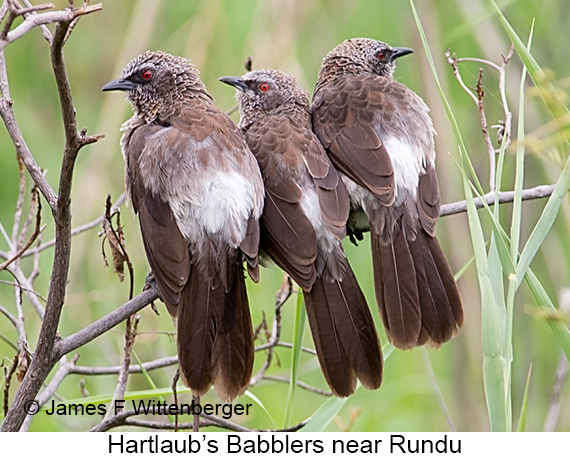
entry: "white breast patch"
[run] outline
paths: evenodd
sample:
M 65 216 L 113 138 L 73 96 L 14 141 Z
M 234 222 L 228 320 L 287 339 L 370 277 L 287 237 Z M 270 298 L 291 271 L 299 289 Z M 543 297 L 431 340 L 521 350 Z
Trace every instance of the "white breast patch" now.
M 419 175 L 424 172 L 425 165 L 422 159 L 423 154 L 416 148 L 392 136 L 382 139 L 392 162 L 396 187 L 396 200 L 398 200 L 398 196 L 407 193 L 415 199 L 419 180 Z

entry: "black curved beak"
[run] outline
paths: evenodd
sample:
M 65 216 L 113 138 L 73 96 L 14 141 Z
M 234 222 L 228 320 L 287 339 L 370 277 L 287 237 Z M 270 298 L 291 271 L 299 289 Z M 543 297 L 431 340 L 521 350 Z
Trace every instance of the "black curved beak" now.
M 104 85 L 101 90 L 104 91 L 112 91 L 116 90 L 125 91 L 133 90 L 136 86 L 136 84 L 128 80 L 121 78 L 110 82 Z
M 396 59 L 403 56 L 413 53 L 414 51 L 413 49 L 404 47 L 395 47 L 391 56 L 390 57 L 390 62 L 392 62 Z
M 220 80 L 219 81 L 223 82 L 243 91 L 249 90 L 250 88 L 241 77 L 231 76 L 225 76 L 227 77 L 223 77 L 217 78 Z

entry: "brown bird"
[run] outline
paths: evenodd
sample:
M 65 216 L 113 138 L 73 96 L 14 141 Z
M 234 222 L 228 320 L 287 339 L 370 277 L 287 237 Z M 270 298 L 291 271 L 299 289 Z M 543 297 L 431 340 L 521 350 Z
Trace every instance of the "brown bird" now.
M 240 77 L 224 77 L 219 80 L 236 87 L 241 115 L 239 126 L 259 163 L 264 181 L 266 196 L 264 210 L 260 220 L 261 230 L 261 248 L 303 288 L 308 318 L 320 364 L 325 378 L 335 395 L 343 397 L 354 393 L 357 377 L 366 388 L 373 389 L 380 387 L 382 376 L 382 356 L 374 323 L 365 299 L 341 246 L 349 210 L 349 199 L 344 185 L 312 130 L 308 94 L 292 77 L 276 70 L 257 70 Z
M 344 41 L 324 58 L 314 92 L 312 114 L 313 128 L 339 171 L 349 192 L 353 213 L 350 221 L 358 225 L 350 228 L 357 233 L 367 228 L 357 224 L 363 210 L 369 220 L 376 296 L 388 337 L 397 348 L 408 348 L 428 342 L 437 346 L 449 340 L 463 324 L 463 308 L 455 281 L 435 235 L 435 225 L 439 215 L 440 199 L 435 166 L 434 130 L 427 106 L 419 96 L 393 78 L 396 59 L 414 51 L 408 48 L 395 48 L 373 39 L 358 38 Z
M 102 90 L 123 90 L 136 113 L 122 126 L 123 134 L 121 144 L 125 160 L 126 186 L 139 221 L 145 250 L 161 296 L 172 316 L 177 318 L 177 340 L 180 371 L 183 381 L 197 395 L 204 395 L 212 385 L 221 399 L 230 400 L 244 393 L 249 384 L 254 358 L 253 334 L 242 262 L 245 256 L 252 279 L 258 280 L 257 254 L 259 241 L 259 220 L 263 205 L 263 184 L 258 164 L 233 121 L 215 106 L 196 70 L 186 59 L 161 52 L 146 52 L 129 63 L 120 78 L 105 85 Z

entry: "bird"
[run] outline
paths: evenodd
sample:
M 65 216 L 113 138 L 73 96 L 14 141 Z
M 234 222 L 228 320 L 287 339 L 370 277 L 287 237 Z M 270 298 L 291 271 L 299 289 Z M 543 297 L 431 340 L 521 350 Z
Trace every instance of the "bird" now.
M 261 219 L 260 252 L 266 254 L 302 288 L 309 323 L 320 365 L 326 381 L 336 396 L 347 397 L 355 391 L 358 379 L 367 389 L 376 389 L 381 385 L 383 360 L 375 325 L 365 298 L 341 245 L 349 212 L 349 199 L 344 185 L 319 141 L 312 131 L 308 92 L 291 76 L 276 69 L 259 69 L 247 73 L 241 77 L 223 77 L 219 80 L 235 87 L 240 113 L 238 126 L 259 163 L 265 186 L 265 203 Z
M 148 51 L 133 59 L 123 70 L 120 78 L 105 85 L 103 91 L 123 90 L 135 113 L 122 125 L 121 145 L 125 162 L 125 184 L 134 210 L 138 215 L 144 248 L 160 295 L 171 315 L 177 319 L 177 347 L 181 379 L 195 395 L 202 396 L 212 387 L 222 400 L 229 401 L 244 393 L 250 382 L 254 358 L 254 340 L 243 265 L 245 259 L 252 280 L 258 281 L 259 218 L 262 212 L 264 195 L 263 183 L 258 164 L 234 122 L 215 105 L 193 64 L 189 60 L 160 51 Z
M 427 105 L 415 92 L 394 79 L 395 60 L 413 52 L 411 48 L 391 46 L 383 42 L 368 38 L 353 38 L 344 41 L 327 54 L 322 62 L 312 99 L 312 120 L 314 130 L 346 185 L 351 201 L 350 233 L 359 236 L 365 231 L 370 230 L 375 294 L 388 339 L 397 348 L 408 349 L 425 344 L 438 347 L 458 334 L 464 323 L 463 306 L 456 282 L 435 235 L 435 226 L 439 215 L 440 197 L 435 165 L 434 129 Z

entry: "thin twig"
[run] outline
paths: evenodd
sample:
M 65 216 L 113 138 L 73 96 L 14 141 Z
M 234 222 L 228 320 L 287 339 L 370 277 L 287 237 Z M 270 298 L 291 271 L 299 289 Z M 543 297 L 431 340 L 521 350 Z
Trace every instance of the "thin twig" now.
M 41 226 L 41 204 L 38 198 L 38 203 L 36 219 L 36 225 L 34 231 L 29 239 L 11 258 L 0 264 L 0 271 L 5 269 L 13 262 L 21 256 L 34 242 L 44 229 L 47 225 Z
M 259 371 L 253 376 L 250 382 L 250 386 L 253 386 L 261 380 L 270 366 L 273 359 L 273 348 L 279 344 L 281 335 L 281 321 L 282 317 L 281 313 L 281 309 L 285 303 L 292 294 L 293 290 L 293 284 L 289 275 L 285 274 L 280 288 L 276 294 L 275 305 L 275 315 L 273 321 L 272 330 L 270 334 L 267 330 L 267 325 L 265 315 L 263 317 L 262 323 L 255 333 L 257 338 L 262 328 L 266 330 L 266 334 L 268 337 L 267 343 L 264 344 L 255 348 L 256 352 L 263 350 L 267 350 L 267 355 L 263 365 Z
M 199 415 L 194 415 L 192 425 L 192 431 L 196 433 L 199 432 L 200 426 L 200 420 Z M 200 405 L 200 396 L 192 394 L 192 403 L 196 405 Z M 180 425 L 177 420 L 176 426 L 179 430 L 180 426 Z M 232 424 L 233 425 L 234 424 L 230 422 L 230 424 Z
M 5 370 L 4 380 L 3 399 L 3 412 L 5 417 L 8 413 L 9 409 L 9 392 L 12 378 L 16 370 L 18 359 L 18 355 L 16 354 L 8 370 Z
M 1 305 L 0 306 L 0 313 L 5 315 L 12 324 L 16 327 L 17 325 L 17 321 L 16 317 L 11 314 L 8 310 Z
M 304 389 L 320 395 L 327 396 L 331 396 L 334 394 L 330 391 L 326 391 L 312 386 L 301 381 L 297 381 L 297 386 Z M 270 375 L 264 375 L 263 378 L 265 380 L 269 380 L 288 384 L 292 381 L 290 379 L 282 377 Z
M 119 426 L 136 426 L 150 429 L 173 430 L 177 429 L 182 430 L 188 430 L 194 428 L 194 422 L 174 424 L 169 422 L 164 422 L 148 421 L 131 418 L 138 414 L 133 410 L 121 412 L 110 420 L 102 423 L 89 430 L 93 432 L 103 432 Z M 201 414 L 199 417 L 201 427 L 215 426 L 238 432 L 263 432 L 267 431 L 276 432 L 294 432 L 303 428 L 309 420 L 306 420 L 287 428 L 274 430 L 250 429 L 239 425 L 227 420 L 214 416 Z
M 123 400 L 126 389 L 129 373 L 132 351 L 134 344 L 138 323 L 140 319 L 137 315 L 130 315 L 126 321 L 124 341 L 125 340 L 123 363 L 120 370 L 115 389 L 111 402 L 112 405 L 118 400 Z M 113 410 L 109 408 L 103 420 L 108 420 L 113 414 Z
M 178 356 L 172 356 L 170 357 L 166 357 L 143 363 L 141 365 L 135 364 L 130 365 L 128 369 L 130 374 L 146 372 L 157 369 L 175 365 L 178 363 Z M 77 366 L 76 364 L 70 372 L 70 374 L 87 375 L 109 375 L 118 374 L 122 367 L 123 366 L 97 367 Z
M 102 215 L 95 219 L 87 223 L 72 229 L 71 234 L 72 237 L 96 227 L 100 226 L 105 217 L 104 212 Z M 22 257 L 27 257 L 31 255 L 34 255 L 54 245 L 55 245 L 55 238 L 43 243 L 39 246 L 33 249 L 28 250 Z M 112 214 L 124 203 L 125 199 L 125 193 L 123 192 L 115 202 L 111 209 Z
M 11 238 L 7 240 L 10 245 L 10 249 L 13 251 L 16 250 L 18 233 L 19 231 L 26 191 L 26 181 L 25 168 L 22 160 L 20 156 L 17 156 L 18 165 L 19 173 L 19 189 L 15 212 L 14 213 L 14 220 L 12 228 L 12 233 Z
M 522 200 L 529 200 L 547 197 L 551 195 L 555 187 L 554 185 L 541 185 L 532 188 L 526 189 L 522 191 Z M 459 201 L 442 205 L 441 204 L 440 212 L 440 216 L 446 216 L 467 211 L 467 205 L 466 201 Z M 514 201 L 515 195 L 514 191 L 499 192 L 499 203 L 508 203 Z M 484 195 L 484 201 L 489 205 L 494 205 L 495 201 L 495 193 L 494 192 Z M 481 208 L 485 206 L 480 197 L 476 197 L 474 201 L 476 208 Z
M 59 11 L 53 11 L 35 14 L 28 14 L 22 23 L 7 33 L 4 39 L 0 38 L 0 52 L 9 44 L 22 37 L 32 29 L 42 25 L 54 23 L 69 23 L 79 16 L 102 10 L 102 4 L 97 4 L 91 6 L 76 8 L 77 9 L 69 8 Z M 65 38 L 65 35 L 61 38 Z
M 42 32 L 42 34 L 48 43 L 50 42 L 52 38 L 52 34 L 48 27 L 44 24 L 42 24 L 38 26 Z M 33 5 L 28 1 L 30 0 L 22 0 L 23 4 L 28 7 L 32 7 Z M 26 14 L 34 15 L 38 13 L 37 12 L 33 12 L 29 13 Z
M 502 56 L 503 63 L 500 66 L 490 61 L 477 58 L 459 58 L 448 49 L 445 54 L 448 62 L 452 67 L 454 75 L 463 89 L 472 99 L 478 108 L 481 127 L 488 153 L 490 170 L 489 175 L 489 188 L 491 192 L 495 192 L 496 180 L 496 166 L 495 159 L 496 151 L 491 140 L 483 102 L 484 95 L 483 84 L 483 69 L 479 67 L 479 75 L 475 91 L 475 94 L 464 82 L 458 69 L 458 63 L 463 62 L 474 62 L 484 64 L 493 68 L 499 72 L 499 90 L 503 107 L 505 119 L 499 122 L 501 129 L 500 135 L 498 141 L 506 148 L 510 142 L 511 134 L 511 124 L 512 114 L 509 109 L 506 94 L 506 66 L 514 54 L 514 47 L 511 46 L 508 56 Z

